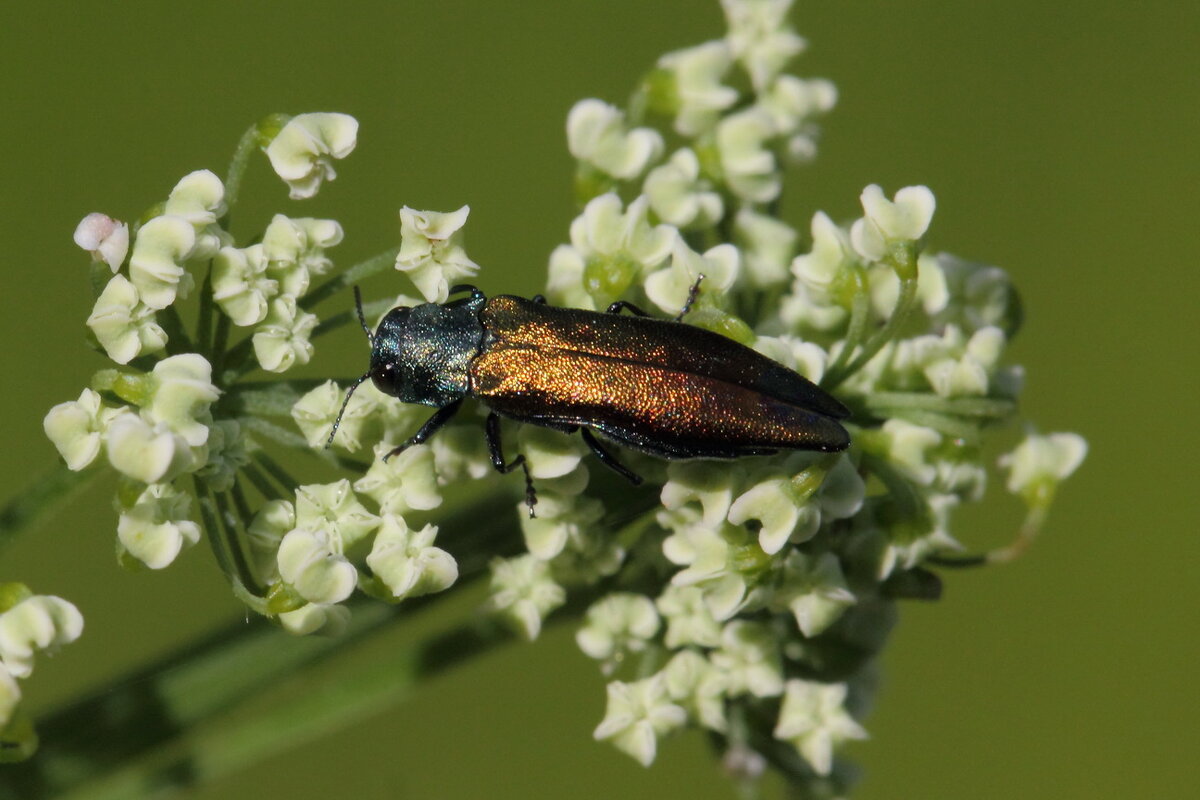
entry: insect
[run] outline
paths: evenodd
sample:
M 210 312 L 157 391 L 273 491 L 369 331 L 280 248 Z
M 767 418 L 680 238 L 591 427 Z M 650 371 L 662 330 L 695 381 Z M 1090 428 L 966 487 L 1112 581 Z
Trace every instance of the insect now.
M 543 297 L 488 296 L 471 285 L 454 286 L 450 295 L 468 295 L 443 304 L 429 303 L 390 310 L 373 333 L 364 320 L 359 292 L 354 288 L 358 317 L 371 345 L 370 368 L 350 385 L 342 412 L 354 390 L 369 378 L 380 391 L 404 401 L 438 409 L 413 436 L 384 456 L 384 460 L 426 440 L 459 412 L 465 398 L 474 397 L 490 410 L 485 425 L 489 454 L 495 469 L 504 474 L 520 467 L 525 471 L 527 504 L 532 517 L 537 497 L 523 455 L 506 462 L 500 441 L 500 417 L 571 433 L 578 432 L 599 461 L 637 486 L 643 480 L 603 446 L 599 438 L 665 459 L 728 459 L 792 449 L 832 452 L 847 448 L 850 436 L 838 421 L 850 415 L 842 404 L 799 374 L 724 336 L 680 322 L 695 300 L 700 284 L 697 280 L 681 313 L 672 321 L 656 319 L 627 301 L 614 302 L 605 313 L 549 306 Z M 326 446 L 332 442 L 342 415 L 340 411 Z

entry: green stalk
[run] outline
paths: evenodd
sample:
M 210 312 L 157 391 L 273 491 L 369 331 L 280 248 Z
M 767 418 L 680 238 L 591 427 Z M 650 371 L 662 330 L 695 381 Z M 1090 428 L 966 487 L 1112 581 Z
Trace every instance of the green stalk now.
M 299 303 L 302 308 L 309 309 L 340 290 L 349 287 L 394 265 L 399 248 L 395 247 L 374 256 L 351 267 L 317 287 L 302 298 Z
M 836 376 L 844 370 L 849 359 L 862 343 L 866 332 L 870 308 L 870 299 L 863 268 L 853 267 L 852 272 L 854 283 L 854 292 L 851 307 L 851 315 L 844 346 L 833 363 L 826 371 L 822 385 L 829 386 L 830 376 Z
M 365 599 L 354 601 L 347 631 L 339 637 L 292 637 L 262 619 L 239 620 L 213 635 L 183 646 L 177 653 L 130 674 L 38 720 L 42 749 L 31 761 L 6 767 L 0 785 L 0 800 L 36 797 L 121 798 L 164 793 L 209 781 L 301 743 L 330 733 L 409 696 L 423 680 L 447 671 L 512 639 L 509 634 L 490 624 L 463 623 L 392 651 L 392 657 L 353 658 L 318 677 L 302 670 L 350 652 L 353 645 L 387 628 L 397 618 L 409 621 L 419 611 L 450 596 L 442 592 L 392 606 Z M 463 592 L 484 575 L 489 558 L 520 550 L 521 535 L 510 492 L 489 492 L 442 524 L 461 549 L 459 584 L 452 591 Z M 592 598 L 579 597 L 555 618 L 576 618 Z M 253 712 L 239 708 L 253 702 Z
M 62 508 L 67 507 L 69 498 L 105 471 L 97 468 L 73 471 L 60 463 L 27 486 L 0 509 L 0 547 L 7 545 L 20 533 Z
M 249 158 L 258 143 L 259 131 L 259 124 L 253 124 L 240 137 L 230 164 L 225 183 L 225 198 L 227 209 L 226 213 L 221 220 L 221 226 L 228 231 L 232 213 L 238 201 L 243 180 L 248 164 Z
M 834 373 L 827 374 L 822 384 L 825 389 L 831 391 L 864 366 L 890 341 L 894 339 L 914 307 L 918 289 L 917 253 L 913 250 L 906 250 L 901 253 L 891 254 L 886 258 L 895 271 L 900 281 L 899 295 L 893 312 L 886 323 L 866 342 L 861 351 L 850 363 Z

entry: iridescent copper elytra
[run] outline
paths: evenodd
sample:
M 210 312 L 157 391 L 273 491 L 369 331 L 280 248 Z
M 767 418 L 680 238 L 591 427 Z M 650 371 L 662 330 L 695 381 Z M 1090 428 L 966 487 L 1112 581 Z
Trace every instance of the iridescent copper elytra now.
M 489 408 L 485 433 L 492 463 L 501 474 L 523 467 L 526 479 L 526 499 L 532 516 L 536 498 L 523 455 L 505 462 L 499 435 L 500 416 L 573 434 L 576 430 L 600 461 L 636 485 L 642 478 L 619 462 L 595 436 L 665 459 L 728 459 L 789 449 L 834 452 L 847 448 L 850 436 L 838 421 L 850 415 L 842 404 L 799 374 L 724 336 L 680 322 L 694 301 L 700 284 L 697 280 L 681 313 L 674 321 L 654 319 L 632 304 L 618 300 L 605 313 L 551 306 L 539 295 L 532 299 L 503 295 L 490 298 L 474 286 L 454 286 L 450 294 L 469 293 L 464 299 L 392 309 L 372 334 L 363 317 L 360 294 L 354 289 L 359 320 L 371 344 L 370 369 L 350 386 L 346 399 L 368 378 L 385 394 L 438 409 L 414 435 L 386 455 L 384 460 L 424 441 L 452 418 L 467 397 L 474 397 Z M 326 446 L 332 442 L 342 415 L 340 411 Z

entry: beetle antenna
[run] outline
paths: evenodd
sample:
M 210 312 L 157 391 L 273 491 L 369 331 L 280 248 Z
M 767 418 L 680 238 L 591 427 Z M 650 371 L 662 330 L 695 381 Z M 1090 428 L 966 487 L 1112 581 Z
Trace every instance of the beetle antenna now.
M 343 403 L 336 417 L 324 448 L 327 449 L 331 446 L 343 415 L 354 392 L 371 374 L 369 370 L 354 381 L 348 389 Z
M 373 346 L 374 336 L 372 332 L 366 323 L 363 308 L 359 287 L 356 284 L 353 289 L 356 311 L 358 319 L 362 328 L 366 334 L 369 343 Z

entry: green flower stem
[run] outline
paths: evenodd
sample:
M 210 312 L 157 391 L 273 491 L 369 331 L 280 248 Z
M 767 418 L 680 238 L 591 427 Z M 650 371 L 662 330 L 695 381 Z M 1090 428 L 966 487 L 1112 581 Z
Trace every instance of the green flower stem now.
M 911 263 L 892 262 L 900 279 L 900 289 L 896 305 L 888 321 L 868 340 L 859 353 L 850 363 L 835 373 L 827 373 L 826 378 L 822 383 L 823 387 L 831 391 L 864 366 L 890 341 L 895 337 L 915 305 L 918 281 L 916 266 L 916 256 L 914 252 L 911 256 Z
M 966 419 L 960 416 L 953 416 L 922 409 L 910 408 L 896 411 L 892 415 L 915 424 L 930 428 L 950 437 L 961 438 L 970 443 L 976 443 L 980 437 L 980 426 L 977 421 Z
M 307 392 L 324 383 L 325 379 L 290 379 L 285 381 L 272 381 L 242 382 L 230 387 L 221 400 L 221 410 L 235 416 L 260 416 L 290 417 L 292 407 Z
M 105 471 L 96 467 L 74 472 L 60 463 L 35 480 L 0 509 L 0 547 L 9 544 L 22 531 L 32 527 L 50 512 L 54 512 L 69 505 L 68 499 Z
M 349 268 L 317 287 L 302 298 L 299 305 L 307 310 L 341 290 L 394 266 L 399 247 L 395 247 L 374 256 Z
M 266 500 L 282 499 L 284 495 L 275 485 L 271 484 L 265 475 L 253 464 L 247 464 L 242 466 L 240 472 L 260 494 Z
M 870 411 L 880 413 L 886 416 L 891 416 L 911 410 L 928 411 L 946 415 L 999 420 L 1009 418 L 1016 410 L 1016 404 L 1013 400 L 982 397 L 962 397 L 946 398 L 935 394 L 910 392 L 875 392 L 870 395 L 863 397 L 862 401 Z
M 193 486 L 200 512 L 202 525 L 207 541 L 221 571 L 232 583 L 237 577 L 237 572 L 225 540 L 221 534 L 222 529 L 219 519 L 219 512 L 206 484 L 201 478 L 193 476 Z
M 232 212 L 238 201 L 243 180 L 249 161 L 249 157 L 258 144 L 259 132 L 259 124 L 253 124 L 245 131 L 240 138 L 234 152 L 225 181 L 225 198 L 227 209 L 226 213 L 221 220 L 221 226 L 228 230 Z
M 253 347 L 252 338 L 248 337 L 230 349 L 222 362 L 225 370 L 221 376 L 223 385 L 231 386 L 243 375 L 257 368 L 257 364 L 253 361 Z M 316 339 L 351 322 L 357 323 L 356 311 L 350 310 L 332 316 L 318 324 L 310 338 Z M 368 320 L 381 314 L 394 306 L 394 298 L 369 302 L 364 305 L 364 315 Z M 303 299 L 307 301 L 312 295 L 308 295 Z M 320 287 L 328 286 L 332 281 Z
M 406 698 L 417 685 L 510 641 L 512 636 L 497 626 L 470 621 L 394 649 L 386 660 L 355 658 L 351 647 L 449 596 L 444 593 L 416 598 L 395 606 L 364 600 L 353 601 L 348 631 L 339 638 L 289 636 L 263 620 L 238 621 L 213 635 L 182 647 L 176 654 L 99 688 L 94 694 L 45 716 L 38 723 L 42 749 L 31 761 L 5 768 L 0 799 L 67 795 L 76 798 L 125 798 L 186 788 L 221 776 L 303 742 L 331 733 Z M 452 540 L 472 543 L 460 560 L 460 581 L 453 591 L 461 594 L 484 575 L 491 555 L 520 550 L 520 531 L 510 491 L 489 492 L 442 523 Z M 578 597 L 548 622 L 576 619 L 595 596 Z M 328 662 L 319 676 L 304 670 Z
M 887 490 L 888 498 L 895 504 L 899 516 L 904 519 L 914 519 L 927 514 L 927 507 L 916 487 L 907 479 L 886 459 L 865 451 L 862 456 L 862 466 L 877 477 Z
M 195 346 L 187 334 L 182 321 L 175 306 L 170 305 L 159 312 L 159 321 L 164 331 L 168 335 L 167 352 L 172 355 L 195 352 Z
M 870 299 L 864 272 L 861 268 L 854 267 L 850 270 L 854 281 L 853 298 L 851 302 L 851 316 L 844 345 L 834 362 L 826 371 L 822 384 L 828 387 L 830 376 L 836 376 L 844 370 L 849 359 L 862 344 L 866 334 L 870 308 Z
M 320 322 L 313 332 L 312 339 L 352 322 L 357 323 L 357 312 L 353 310 L 348 310 L 330 317 Z M 367 303 L 363 305 L 364 318 L 370 320 L 382 314 L 395 306 L 394 297 Z
M 213 374 L 219 376 L 227 354 L 228 342 L 231 329 L 231 319 L 223 313 L 218 315 L 212 347 L 212 354 Z M 246 341 L 253 341 L 249 337 Z
M 309 446 L 308 442 L 299 434 L 255 416 L 238 417 L 239 424 L 247 430 L 282 445 L 320 459 L 336 467 L 358 473 L 364 472 L 370 467 L 369 463 L 346 457 L 331 449 L 315 449 Z
M 283 488 L 285 497 L 293 493 L 299 482 L 270 456 L 261 449 L 253 453 L 254 460 L 262 467 L 271 478 Z
M 212 317 L 215 303 L 212 296 L 212 266 L 211 261 L 201 287 L 197 316 L 196 337 L 202 348 L 206 348 L 204 352 L 208 355 L 211 363 L 213 352 L 209 349 L 212 335 Z
M 1024 554 L 1037 538 L 1048 516 L 1049 504 L 1039 504 L 1030 507 L 1014 539 L 1008 544 L 979 555 L 957 556 L 933 556 L 927 559 L 932 564 L 949 567 L 971 567 L 1012 562 Z
M 265 593 L 248 561 L 243 545 L 247 538 L 242 533 L 242 524 L 231 505 L 231 499 L 226 492 L 212 492 L 220 517 L 222 535 L 240 583 L 253 594 L 261 596 Z

